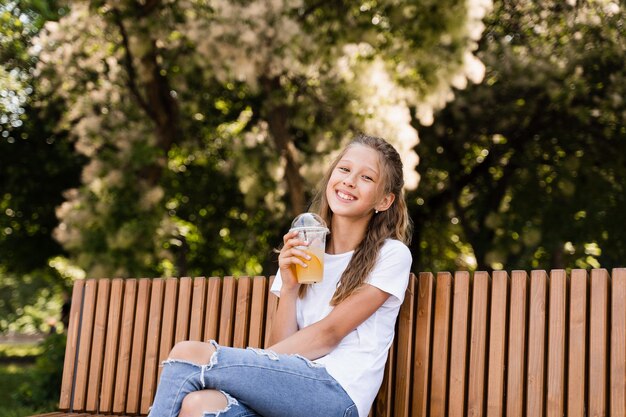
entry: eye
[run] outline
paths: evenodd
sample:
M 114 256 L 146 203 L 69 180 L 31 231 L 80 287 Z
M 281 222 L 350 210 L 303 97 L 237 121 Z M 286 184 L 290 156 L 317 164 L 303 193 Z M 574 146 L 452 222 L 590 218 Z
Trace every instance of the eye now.
M 338 167 L 337 169 L 341 171 L 342 172 L 349 172 L 349 169 L 346 167 Z
M 361 177 L 367 181 L 372 182 L 374 181 L 372 177 L 365 175 L 364 175 Z

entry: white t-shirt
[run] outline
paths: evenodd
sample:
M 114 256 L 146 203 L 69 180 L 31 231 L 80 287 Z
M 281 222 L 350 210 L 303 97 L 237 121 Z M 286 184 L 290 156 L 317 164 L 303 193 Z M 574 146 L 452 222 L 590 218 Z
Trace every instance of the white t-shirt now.
M 363 417 L 367 416 L 382 382 L 388 351 L 393 341 L 396 319 L 403 301 L 409 278 L 412 257 L 408 248 L 400 241 L 387 239 L 380 250 L 376 265 L 365 281 L 391 295 L 384 304 L 365 321 L 345 337 L 332 352 L 314 361 L 325 366 L 327 371 L 345 390 L 357 406 L 359 415 Z M 333 308 L 329 303 L 333 296 L 338 282 L 353 255 L 353 251 L 342 254 L 324 254 L 324 280 L 311 286 L 303 299 L 298 299 L 296 304 L 298 329 L 301 329 L 321 320 L 329 314 Z M 270 291 L 279 296 L 282 282 L 279 271 Z

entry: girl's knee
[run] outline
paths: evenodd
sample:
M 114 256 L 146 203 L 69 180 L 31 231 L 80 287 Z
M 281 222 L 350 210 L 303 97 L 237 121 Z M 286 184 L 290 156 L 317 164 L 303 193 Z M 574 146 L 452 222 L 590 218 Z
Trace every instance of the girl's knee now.
M 206 411 L 206 413 L 217 413 L 220 411 L 224 411 L 228 406 L 228 400 L 224 393 L 214 390 L 202 390 L 190 393 L 185 396 L 182 402 L 179 417 L 202 417 Z
M 176 359 L 188 361 L 200 364 L 209 364 L 212 355 L 217 349 L 212 345 L 213 344 L 195 341 L 183 341 L 177 343 L 170 352 L 169 359 Z

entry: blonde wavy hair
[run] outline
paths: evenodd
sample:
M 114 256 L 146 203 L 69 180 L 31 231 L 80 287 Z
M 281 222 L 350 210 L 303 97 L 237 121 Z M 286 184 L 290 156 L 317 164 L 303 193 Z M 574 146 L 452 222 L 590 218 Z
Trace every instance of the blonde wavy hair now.
M 379 251 L 387 238 L 398 240 L 408 245 L 411 239 L 412 231 L 412 223 L 409 216 L 404 194 L 403 165 L 400 156 L 394 147 L 382 138 L 358 134 L 354 140 L 341 152 L 331 165 L 322 180 L 312 204 L 312 210 L 318 213 L 331 228 L 333 213 L 329 206 L 326 194 L 326 187 L 334 170 L 347 151 L 354 146 L 366 146 L 378 152 L 380 161 L 381 171 L 382 196 L 392 192 L 396 196 L 390 208 L 372 216 L 367 227 L 365 237 L 356 248 L 348 265 L 344 271 L 330 304 L 335 306 L 359 289 L 372 271 L 377 261 Z M 308 286 L 302 285 L 299 291 L 300 298 L 304 296 Z

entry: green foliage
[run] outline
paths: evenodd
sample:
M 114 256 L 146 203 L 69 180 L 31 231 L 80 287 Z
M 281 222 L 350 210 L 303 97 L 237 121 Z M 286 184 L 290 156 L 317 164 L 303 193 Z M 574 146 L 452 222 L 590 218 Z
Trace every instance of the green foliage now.
M 8 364 L 0 363 L 0 414 L 4 417 L 21 417 L 35 414 L 41 411 L 50 411 L 37 409 L 20 404 L 19 399 L 15 398 L 15 394 L 16 388 L 24 383 L 29 383 L 31 380 L 31 373 L 32 365 L 19 365 L 11 363 Z
M 18 386 L 13 396 L 19 404 L 39 410 L 55 410 L 58 403 L 59 395 L 59 388 L 61 384 L 66 341 L 66 335 L 59 333 L 54 333 L 47 336 L 45 340 L 41 343 L 41 354 L 37 358 L 34 366 L 30 375 L 32 379 Z
M 413 218 L 417 220 L 419 268 L 452 269 L 463 267 L 522 269 L 559 267 L 578 268 L 621 266 L 626 256 L 626 246 L 622 237 L 626 231 L 624 184 L 626 173 L 626 136 L 623 98 L 626 92 L 626 31 L 621 14 L 601 1 L 574 8 L 563 3 L 518 1 L 514 3 L 501 3 L 491 18 L 479 52 L 480 59 L 487 64 L 486 82 L 457 93 L 457 99 L 437 115 L 433 126 L 420 128 L 421 188 L 412 198 Z

